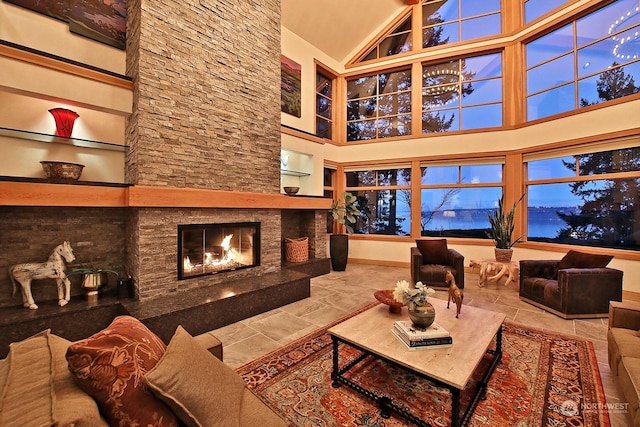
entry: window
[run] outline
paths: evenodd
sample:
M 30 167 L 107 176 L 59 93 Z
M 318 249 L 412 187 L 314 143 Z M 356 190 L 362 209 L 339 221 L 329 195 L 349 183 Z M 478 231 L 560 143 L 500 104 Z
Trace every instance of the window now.
M 502 126 L 502 62 L 500 53 L 496 53 L 430 65 L 424 65 L 422 73 L 422 133 L 431 133 Z
M 533 120 L 576 109 L 640 92 L 640 66 L 640 7 L 637 0 L 619 0 L 614 3 L 531 42 L 526 45 L 527 79 L 527 120 Z
M 567 1 L 562 1 L 536 0 L 524 0 L 524 5 L 525 23 L 529 23 L 542 16 L 556 9 L 560 8 Z
M 356 234 L 373 234 L 410 236 L 411 222 L 410 208 L 411 204 L 411 169 L 407 167 L 375 170 L 363 170 L 346 172 L 346 191 L 350 192 L 358 198 L 357 206 L 361 213 L 360 217 L 352 227 Z
M 323 71 L 318 70 L 316 73 L 316 135 L 321 138 L 332 139 L 333 121 L 333 78 Z
M 490 226 L 488 216 L 497 207 L 497 203 L 502 195 L 502 163 L 490 163 L 488 164 L 430 166 L 426 165 L 421 168 L 421 236 L 428 236 L 486 238 Z
M 355 78 L 347 81 L 347 141 L 355 141 L 406 135 L 411 135 L 411 69 L 390 72 Z
M 332 168 L 325 167 L 323 171 L 323 188 L 324 186 L 323 196 L 333 200 L 335 189 L 335 184 L 336 170 Z M 333 221 L 334 223 L 332 212 L 328 211 L 327 213 L 326 228 L 327 233 L 333 233 Z
M 528 200 L 527 217 L 527 230 L 528 240 L 569 244 L 640 250 L 640 147 L 626 148 L 527 160 L 527 194 Z
M 424 48 L 443 45 L 451 43 L 500 34 L 501 30 L 500 0 L 437 0 L 433 1 L 425 1 L 422 7 L 422 35 Z
M 411 15 L 410 15 L 404 20 L 382 39 L 361 61 L 361 62 L 395 55 L 400 53 L 412 51 L 412 45 L 411 26 L 412 24 Z

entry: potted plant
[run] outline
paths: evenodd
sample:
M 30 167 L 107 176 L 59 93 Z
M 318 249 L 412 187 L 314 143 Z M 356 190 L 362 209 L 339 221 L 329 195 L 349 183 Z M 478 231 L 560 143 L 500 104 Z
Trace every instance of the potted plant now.
M 343 198 L 335 201 L 332 204 L 331 212 L 334 220 L 339 224 L 338 231 L 330 236 L 330 257 L 333 270 L 338 271 L 345 271 L 348 257 L 348 233 L 354 233 L 351 224 L 355 223 L 360 212 L 356 205 L 357 197 L 348 192 L 343 192 Z M 346 229 L 346 233 L 342 232 Z
M 521 241 L 522 237 L 512 240 L 512 236 L 515 225 L 514 219 L 517 206 L 524 197 L 524 193 L 517 202 L 516 201 L 508 212 L 504 210 L 504 196 L 502 196 L 498 202 L 498 208 L 488 216 L 490 224 L 490 230 L 486 235 L 495 241 L 495 257 L 497 261 L 510 262 L 513 251 L 512 246 Z
M 113 274 L 118 278 L 118 274 L 115 270 L 99 268 L 89 264 L 71 269 L 66 275 L 69 277 L 76 275 L 83 275 L 82 284 L 82 288 L 86 291 L 96 291 L 108 282 L 108 274 Z

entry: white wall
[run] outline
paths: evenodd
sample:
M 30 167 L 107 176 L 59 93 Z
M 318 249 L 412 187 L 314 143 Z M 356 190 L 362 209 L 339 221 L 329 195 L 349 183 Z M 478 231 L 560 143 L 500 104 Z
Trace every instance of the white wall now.
M 314 60 L 316 59 L 326 66 L 339 73 L 344 71 L 343 67 L 325 54 L 284 27 L 281 27 L 282 35 L 281 45 L 282 54 L 297 63 L 301 65 L 302 74 L 301 85 L 301 102 L 302 110 L 300 118 L 285 113 L 281 113 L 281 124 L 310 133 L 315 133 L 315 67 Z
M 0 39 L 83 63 L 90 64 L 96 67 L 124 75 L 126 68 L 126 59 L 124 51 L 70 32 L 67 23 L 0 0 Z

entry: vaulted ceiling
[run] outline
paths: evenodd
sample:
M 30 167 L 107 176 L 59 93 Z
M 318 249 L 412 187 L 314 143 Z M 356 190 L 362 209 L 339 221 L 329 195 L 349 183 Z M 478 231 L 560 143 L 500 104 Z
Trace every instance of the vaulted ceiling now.
M 348 61 L 356 49 L 361 47 L 369 41 L 374 32 L 378 30 L 396 16 L 409 4 L 414 4 L 417 0 L 282 0 L 282 25 L 292 32 L 322 51 L 335 60 L 342 63 Z

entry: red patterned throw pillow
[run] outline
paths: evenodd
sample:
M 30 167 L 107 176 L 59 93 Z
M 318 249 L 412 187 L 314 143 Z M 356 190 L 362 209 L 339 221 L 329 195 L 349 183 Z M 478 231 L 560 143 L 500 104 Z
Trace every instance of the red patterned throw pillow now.
M 82 390 L 94 398 L 111 426 L 178 427 L 177 418 L 167 406 L 153 395 L 143 382 L 144 375 L 155 366 L 164 353 L 166 346 L 160 339 L 138 320 L 130 316 L 119 316 L 106 328 L 86 339 L 77 342 L 68 347 L 66 356 L 70 370 Z

